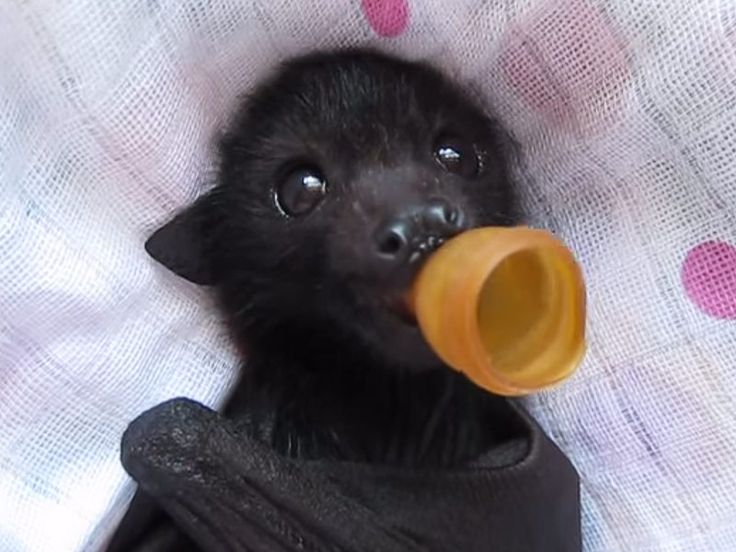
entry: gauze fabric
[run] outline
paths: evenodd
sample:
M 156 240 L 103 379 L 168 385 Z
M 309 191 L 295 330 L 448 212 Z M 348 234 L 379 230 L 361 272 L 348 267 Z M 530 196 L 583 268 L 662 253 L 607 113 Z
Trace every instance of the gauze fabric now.
M 0 10 L 0 552 L 100 550 L 113 531 L 135 489 L 119 463 L 119 440 L 126 423 L 146 409 L 173 396 L 188 396 L 212 406 L 221 404 L 233 382 L 238 360 L 207 293 L 165 271 L 146 255 L 142 245 L 151 231 L 213 182 L 214 141 L 240 97 L 281 60 L 317 48 L 367 44 L 412 59 L 429 59 L 479 91 L 522 146 L 520 181 L 532 222 L 554 230 L 567 240 L 583 264 L 589 291 L 589 353 L 578 373 L 558 389 L 529 398 L 530 409 L 573 461 L 582 477 L 584 547 L 590 551 L 736 551 L 736 222 L 736 2 L 718 0 L 452 0 L 219 0 L 67 0 L 4 0 Z

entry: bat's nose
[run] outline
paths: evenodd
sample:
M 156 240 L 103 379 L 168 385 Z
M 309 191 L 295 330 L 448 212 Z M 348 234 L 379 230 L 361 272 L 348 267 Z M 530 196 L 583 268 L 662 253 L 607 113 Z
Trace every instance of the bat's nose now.
M 415 262 L 436 249 L 445 241 L 466 229 L 466 218 L 461 208 L 443 199 L 435 198 L 419 205 L 408 205 L 396 215 L 379 226 L 374 237 L 374 250 L 378 260 L 394 267 Z

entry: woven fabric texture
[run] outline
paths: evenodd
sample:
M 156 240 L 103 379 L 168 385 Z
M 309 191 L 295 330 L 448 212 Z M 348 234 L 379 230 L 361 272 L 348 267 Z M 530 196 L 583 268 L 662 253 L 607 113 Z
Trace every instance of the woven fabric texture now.
M 582 260 L 589 287 L 589 355 L 579 372 L 561 388 L 529 399 L 530 408 L 575 463 L 582 477 L 584 541 L 587 551 L 736 551 L 736 544 L 736 242 L 736 2 L 719 0 L 392 0 L 126 0 L 6 0 L 0 3 L 0 542 L 1 552 L 99 550 L 114 528 L 134 490 L 118 460 L 119 439 L 128 419 L 172 396 L 187 395 L 216 407 L 232 384 L 237 360 L 207 294 L 156 267 L 142 249 L 149 232 L 212 181 L 212 142 L 239 98 L 280 60 L 322 46 L 368 45 L 435 63 L 479 90 L 518 140 L 525 154 L 520 180 L 533 221 L 561 233 Z

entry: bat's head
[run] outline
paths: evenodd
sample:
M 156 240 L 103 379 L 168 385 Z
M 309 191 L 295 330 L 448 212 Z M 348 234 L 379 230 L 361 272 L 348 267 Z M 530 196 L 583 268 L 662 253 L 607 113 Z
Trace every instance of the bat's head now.
M 247 100 L 221 143 L 221 164 L 218 185 L 148 240 L 148 252 L 177 273 L 195 282 L 215 285 L 238 338 L 252 348 L 264 344 L 300 354 L 311 347 L 344 345 L 390 364 L 417 370 L 438 365 L 413 321 L 406 315 L 402 300 L 422 263 L 442 242 L 471 227 L 514 223 L 514 198 L 507 167 L 508 139 L 471 96 L 429 66 L 397 60 L 377 53 L 348 51 L 339 53 L 316 54 L 287 63 Z

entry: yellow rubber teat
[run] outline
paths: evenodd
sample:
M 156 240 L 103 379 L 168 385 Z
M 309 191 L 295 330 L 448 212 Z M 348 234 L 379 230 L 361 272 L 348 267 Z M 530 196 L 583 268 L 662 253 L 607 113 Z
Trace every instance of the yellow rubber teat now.
M 464 232 L 446 243 L 427 260 L 413 286 L 411 304 L 423 335 L 439 357 L 453 368 L 464 373 L 478 385 L 494 393 L 509 396 L 528 394 L 554 385 L 571 375 L 583 358 L 585 350 L 586 295 L 582 273 L 571 252 L 549 232 L 523 227 L 487 227 Z

